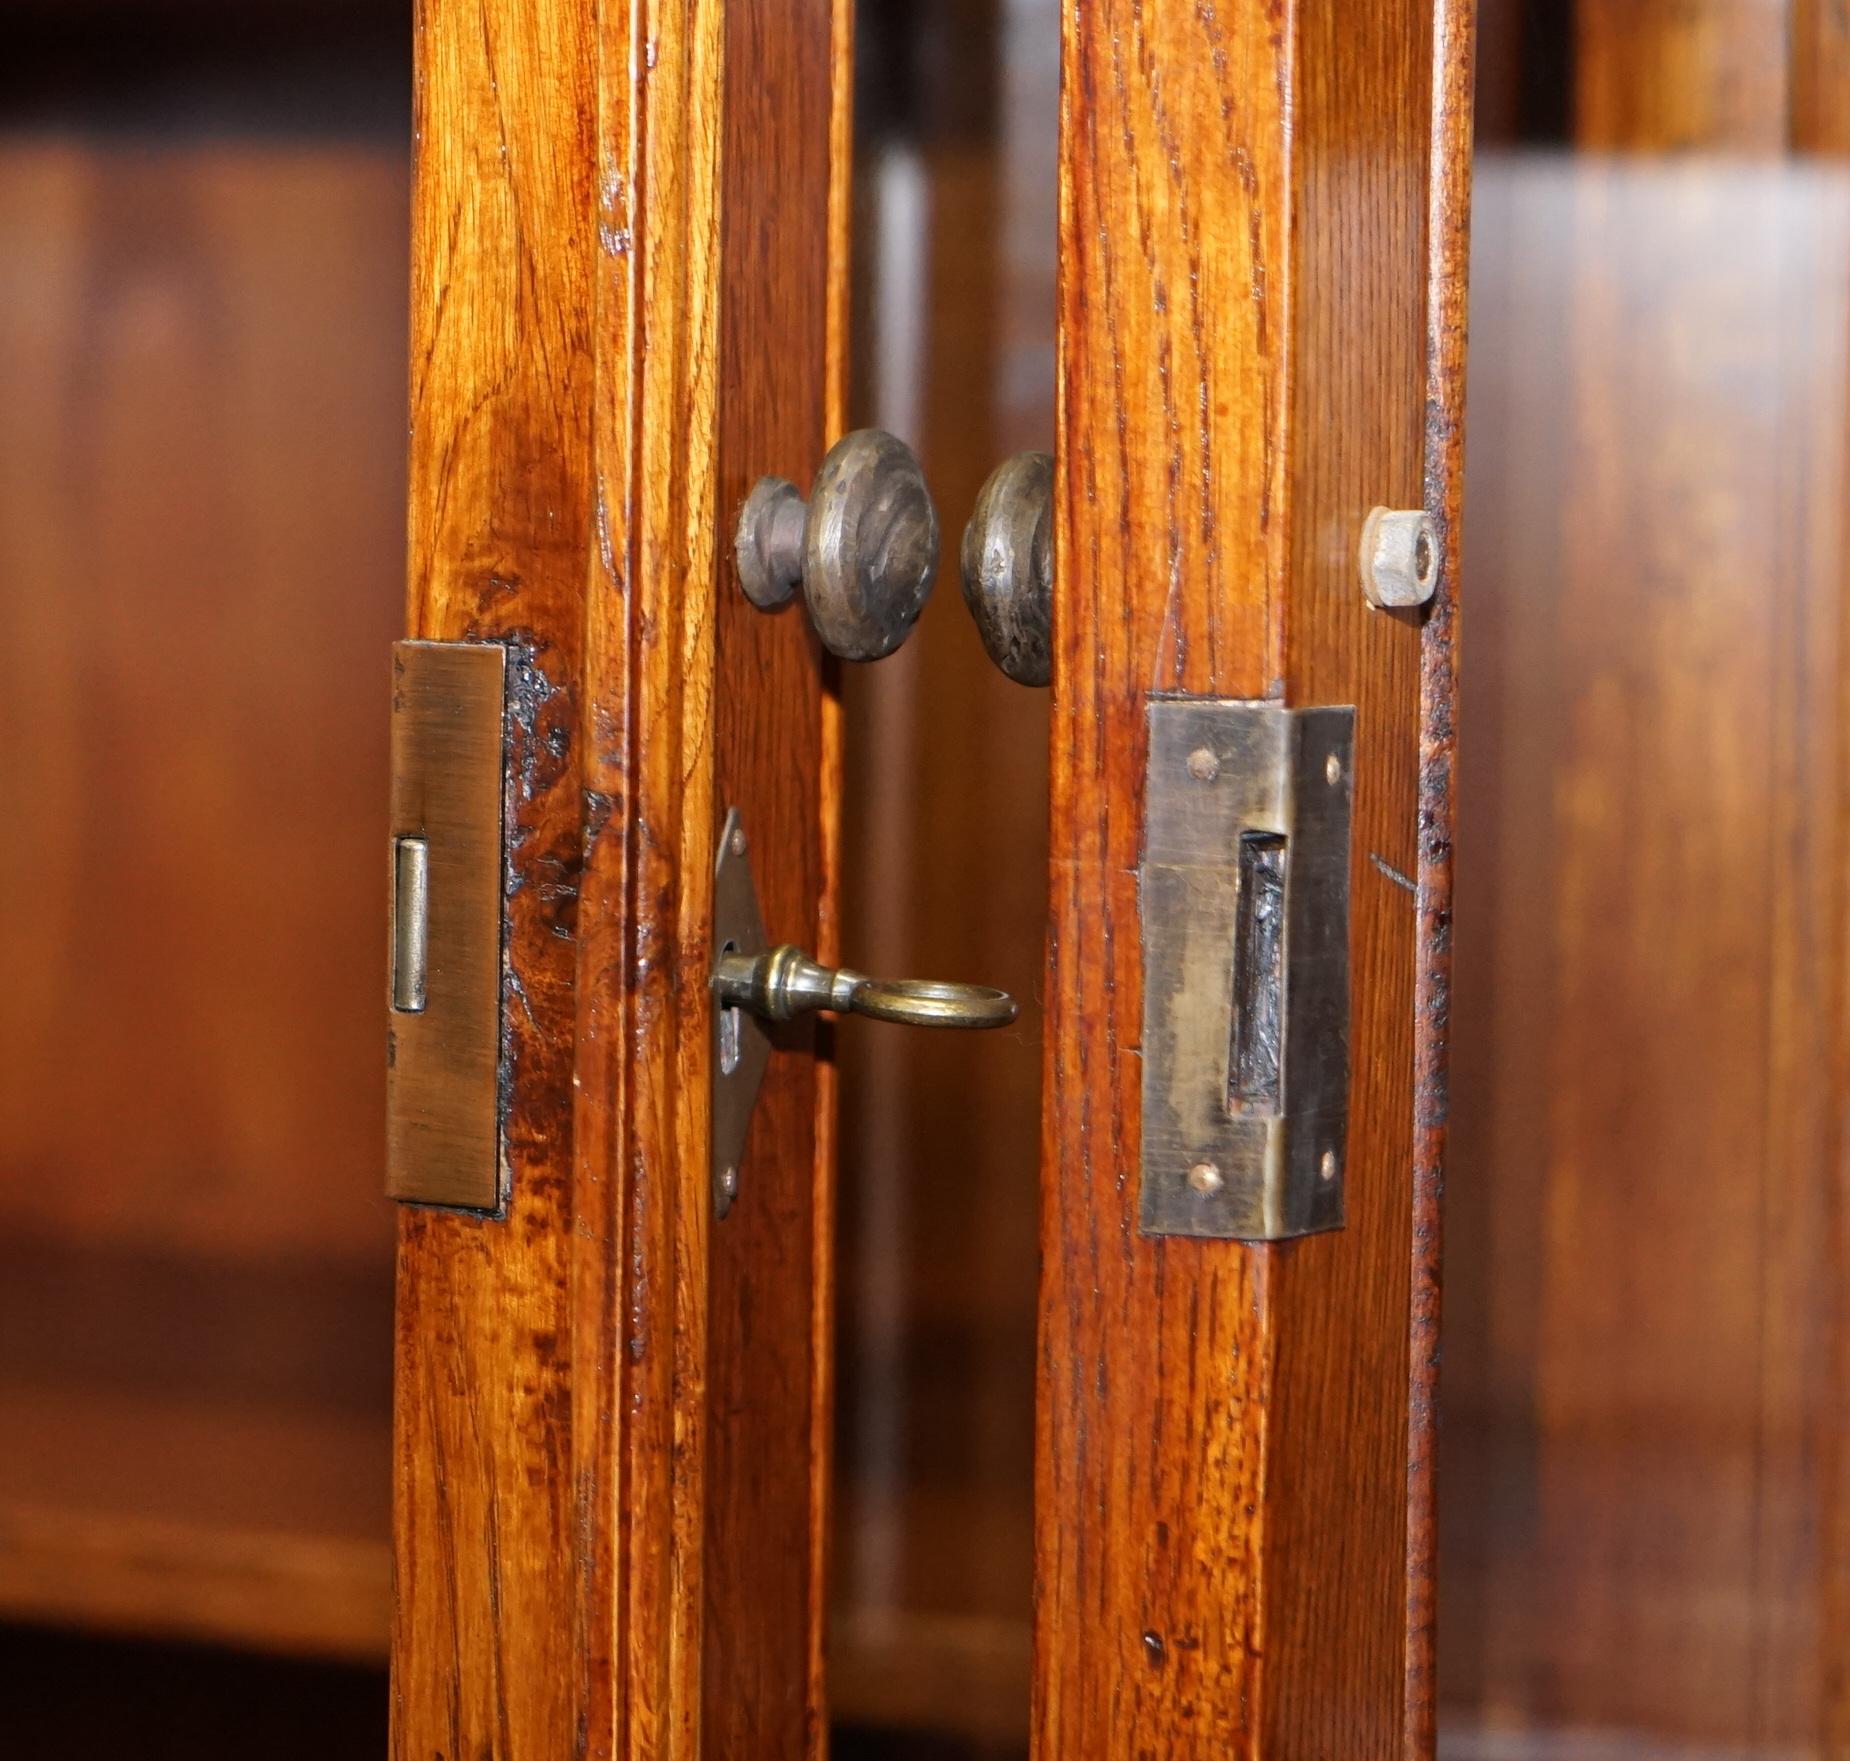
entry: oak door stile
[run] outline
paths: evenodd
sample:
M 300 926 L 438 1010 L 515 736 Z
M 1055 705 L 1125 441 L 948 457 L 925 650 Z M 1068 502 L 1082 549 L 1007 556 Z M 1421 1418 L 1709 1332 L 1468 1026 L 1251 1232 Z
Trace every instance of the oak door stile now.
M 1451 693 L 1443 609 L 1376 611 L 1363 598 L 1356 554 L 1368 511 L 1427 503 L 1430 207 L 1450 270 L 1460 274 L 1468 7 L 1393 0 L 1362 8 L 1331 0 L 1164 7 L 1100 0 L 1064 10 L 1050 969 L 1047 1023 L 1036 1513 L 1035 1753 L 1045 1761 L 1150 1753 L 1174 1757 L 1416 1757 L 1430 1732 L 1423 1582 L 1432 1538 L 1422 1499 L 1430 1378 L 1409 1368 L 1429 1348 L 1442 1006 L 1434 1007 L 1448 876 L 1444 837 L 1446 767 L 1422 761 L 1422 728 L 1441 741 Z M 1138 887 L 1148 702 L 1157 695 L 1354 707 L 1353 837 L 1349 867 L 1351 1060 L 1343 1227 L 1298 1241 L 1258 1243 L 1145 1235 L 1138 1225 L 1143 957 Z M 1457 350 L 1439 350 L 1435 495 L 1446 507 L 1454 483 Z M 1416 1162 L 1415 1062 L 1425 1089 Z
M 706 1188 L 709 924 L 715 835 L 728 803 L 749 801 L 766 912 L 780 935 L 808 942 L 831 907 L 823 843 L 833 784 L 819 656 L 800 620 L 756 618 L 738 597 L 721 541 L 740 485 L 762 470 L 807 477 L 826 446 L 838 235 L 828 224 L 846 136 L 835 114 L 836 12 L 830 0 L 534 0 L 419 0 L 414 234 L 410 631 L 422 638 L 503 642 L 509 664 L 504 1215 L 404 1209 L 398 1279 L 393 1750 L 399 1756 L 717 1755 L 814 1753 L 825 1724 L 818 1650 L 826 1368 L 816 1348 L 829 1274 L 815 1062 L 797 1046 L 773 1060 L 749 1154 L 747 1188 L 723 1226 L 712 1219 Z

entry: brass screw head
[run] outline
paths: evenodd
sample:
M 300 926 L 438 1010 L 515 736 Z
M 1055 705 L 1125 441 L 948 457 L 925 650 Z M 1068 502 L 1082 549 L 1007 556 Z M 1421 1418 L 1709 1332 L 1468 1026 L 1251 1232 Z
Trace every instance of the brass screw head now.
M 1219 1191 L 1224 1183 L 1222 1173 L 1215 1164 L 1205 1160 L 1195 1164 L 1188 1170 L 1187 1181 L 1192 1190 L 1203 1196 L 1211 1196 Z
M 1210 782 L 1219 775 L 1220 763 L 1217 755 L 1210 748 L 1203 746 L 1191 752 L 1185 764 L 1191 777 L 1200 782 Z

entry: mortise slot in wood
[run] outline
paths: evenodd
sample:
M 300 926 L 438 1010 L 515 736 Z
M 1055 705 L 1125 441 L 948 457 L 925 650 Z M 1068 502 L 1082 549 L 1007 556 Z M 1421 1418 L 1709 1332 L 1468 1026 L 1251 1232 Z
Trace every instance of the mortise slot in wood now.
M 1234 965 L 1234 998 L 1230 1096 L 1234 1112 L 1276 1115 L 1280 1109 L 1281 1092 L 1287 842 L 1283 835 L 1260 831 L 1245 831 L 1239 838 Z

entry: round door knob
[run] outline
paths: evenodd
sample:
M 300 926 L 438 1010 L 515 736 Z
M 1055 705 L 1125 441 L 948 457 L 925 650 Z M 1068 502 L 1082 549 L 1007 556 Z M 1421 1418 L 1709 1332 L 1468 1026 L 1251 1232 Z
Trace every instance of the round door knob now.
M 843 437 L 823 459 L 806 503 L 795 485 L 776 476 L 760 479 L 741 510 L 735 546 L 740 581 L 749 600 L 764 610 L 782 605 L 800 588 L 812 623 L 826 649 L 842 659 L 868 662 L 893 652 L 911 631 L 932 589 L 939 557 L 939 522 L 916 458 L 903 442 L 882 430 L 860 430 Z
M 962 588 L 988 655 L 1005 674 L 1023 685 L 1046 686 L 1051 680 L 1053 551 L 1053 458 L 1045 452 L 1023 452 L 1006 459 L 984 483 L 961 545 Z

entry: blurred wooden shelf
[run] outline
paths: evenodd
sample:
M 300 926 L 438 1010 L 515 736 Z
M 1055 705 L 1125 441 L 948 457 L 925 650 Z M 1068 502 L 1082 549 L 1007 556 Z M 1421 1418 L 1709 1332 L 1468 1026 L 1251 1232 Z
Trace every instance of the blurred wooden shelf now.
M 234 1647 L 384 1665 L 390 1608 L 390 1555 L 385 1541 L 359 1541 L 43 1509 L 0 1503 L 0 1615 L 12 1620 L 225 1644 Z
M 831 1712 L 836 1722 L 871 1728 L 945 1731 L 987 1742 L 1027 1741 L 1032 1633 L 1026 1620 L 868 1610 L 839 1616 L 831 1629 Z
M 1486 1722 L 1477 1717 L 1441 1718 L 1436 1761 L 1810 1761 L 1816 1751 L 1808 1748 L 1721 1743 L 1663 1738 L 1636 1732 L 1569 1726 L 1534 1728 Z

